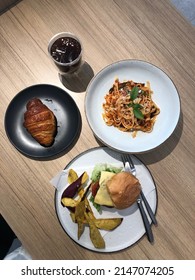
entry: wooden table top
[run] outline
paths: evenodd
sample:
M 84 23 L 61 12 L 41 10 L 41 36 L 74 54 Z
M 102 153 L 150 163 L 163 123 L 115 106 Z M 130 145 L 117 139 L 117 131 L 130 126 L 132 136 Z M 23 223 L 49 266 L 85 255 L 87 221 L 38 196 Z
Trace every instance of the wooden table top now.
M 0 89 L 1 98 L 0 107 L 1 137 L 0 146 L 1 150 L 0 203 L 0 212 L 21 241 L 23 245 L 31 255 L 33 259 L 194 259 L 195 255 L 195 209 L 194 166 L 195 139 L 194 135 L 195 67 L 195 28 L 183 18 L 168 1 L 142 0 L 99 0 L 95 1 L 85 0 L 66 1 L 38 0 L 24 0 L 0 16 Z M 85 59 L 95 74 L 110 63 L 125 59 L 137 59 L 147 61 L 157 66 L 167 73 L 177 87 L 181 102 L 181 115 L 176 129 L 166 142 L 156 149 L 138 156 L 149 169 L 154 177 L 158 192 L 158 208 L 157 213 L 158 227 L 152 227 L 155 241 L 152 246 L 145 235 L 133 246 L 122 251 L 107 254 L 93 252 L 83 248 L 70 239 L 60 226 L 55 210 L 54 201 L 55 190 L 49 182 L 69 161 L 82 152 L 100 145 L 94 136 L 86 120 L 84 108 L 85 89 L 79 93 L 70 89 L 68 91 L 76 102 L 80 110 L 82 118 L 82 129 L 79 139 L 69 151 L 56 159 L 39 161 L 24 156 L 11 144 L 5 132 L 4 123 L 5 112 L 10 102 L 17 93 L 29 86 L 37 84 L 51 84 L 65 89 L 58 77 L 57 70 L 50 59 L 47 52 L 48 42 L 53 35 L 63 31 L 72 32 L 82 39 Z M 86 80 L 90 74 L 90 70 L 86 75 Z

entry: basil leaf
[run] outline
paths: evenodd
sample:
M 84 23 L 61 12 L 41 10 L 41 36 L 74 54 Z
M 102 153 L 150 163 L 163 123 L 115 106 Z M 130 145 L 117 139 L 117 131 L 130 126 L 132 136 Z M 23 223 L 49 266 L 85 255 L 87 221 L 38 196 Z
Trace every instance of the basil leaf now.
M 144 117 L 144 116 L 140 110 L 135 108 L 133 108 L 133 112 L 136 118 L 141 119 L 145 118 Z
M 131 100 L 133 100 L 137 98 L 139 92 L 139 88 L 136 86 L 132 88 L 131 93 Z
M 140 104 L 136 103 L 137 104 L 133 104 L 133 108 L 136 109 L 140 109 L 144 107 Z

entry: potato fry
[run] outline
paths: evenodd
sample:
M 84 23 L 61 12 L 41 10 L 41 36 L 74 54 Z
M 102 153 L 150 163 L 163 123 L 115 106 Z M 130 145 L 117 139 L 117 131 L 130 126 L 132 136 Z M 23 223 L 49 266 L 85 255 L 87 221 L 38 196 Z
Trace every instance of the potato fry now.
M 85 201 L 83 201 L 85 200 L 81 201 L 76 205 L 75 210 L 75 217 L 76 221 L 84 221 L 85 217 L 84 212 L 85 214 Z
M 86 220 L 84 214 L 84 212 L 82 212 L 82 206 L 83 208 L 82 204 L 83 204 L 82 202 L 80 203 L 75 207 L 75 211 L 74 213 L 70 212 L 70 216 L 73 222 L 78 224 L 78 229 L 77 236 L 79 240 L 81 236 L 84 231 L 84 224 L 86 224 Z
M 69 207 L 76 207 L 76 205 L 80 202 L 71 198 L 64 197 L 64 199 L 63 197 L 61 201 L 64 206 Z
M 88 192 L 90 188 L 91 184 L 85 189 L 86 184 L 89 178 L 88 174 L 85 171 L 79 178 L 76 172 L 72 169 L 70 169 L 68 175 L 68 181 L 70 185 L 65 190 L 62 195 L 61 200 L 62 205 L 67 207 L 69 209 L 72 222 L 77 223 L 78 228 L 77 229 L 77 236 L 79 240 L 82 235 L 85 229 L 85 225 L 89 225 L 90 239 L 95 248 L 102 249 L 106 247 L 105 242 L 100 232 L 101 229 L 106 230 L 112 230 L 119 226 L 123 219 L 121 218 L 110 218 L 100 219 L 96 218 L 91 207 L 87 197 Z
M 79 240 L 84 231 L 84 227 L 85 227 L 83 222 L 79 222 L 78 220 L 77 224 L 78 222 L 78 234 L 77 232 L 78 240 Z
M 85 211 L 85 216 L 89 225 L 90 234 L 90 238 L 92 242 L 95 247 L 96 248 L 101 249 L 105 248 L 105 242 L 99 231 L 94 222 Z
M 87 173 L 88 172 L 84 172 L 84 173 L 81 180 L 81 184 L 87 183 L 85 182 L 87 181 L 89 177 Z
M 79 189 L 81 188 L 83 184 L 87 182 L 88 178 L 89 178 L 87 173 L 85 172 L 83 172 L 80 177 L 78 177 L 75 181 L 70 184 L 69 185 L 63 192 L 61 198 L 62 199 L 66 197 L 70 198 L 74 198 L 78 193 Z
M 95 219 L 94 222 L 97 228 L 107 230 L 112 230 L 119 226 L 121 223 L 123 219 L 121 218 L 109 218 L 105 219 Z
M 95 217 L 91 207 L 89 203 L 88 199 L 85 200 L 85 205 L 87 212 L 92 219 L 95 219 Z
M 77 180 L 78 178 L 78 176 L 76 172 L 72 169 L 70 169 L 68 173 L 68 183 L 71 184 Z
M 79 202 L 75 208 L 75 219 L 78 224 L 78 234 L 77 232 L 78 239 L 80 238 L 84 230 L 84 223 L 86 223 L 85 214 L 86 208 L 85 204 L 86 196 L 90 187 L 89 185 L 86 190 L 83 193 L 81 201 Z
M 74 212 L 70 212 L 70 216 L 73 222 L 76 223 L 75 214 Z
M 81 187 L 78 192 L 78 194 L 80 197 L 81 198 L 82 198 L 85 192 L 83 187 Z

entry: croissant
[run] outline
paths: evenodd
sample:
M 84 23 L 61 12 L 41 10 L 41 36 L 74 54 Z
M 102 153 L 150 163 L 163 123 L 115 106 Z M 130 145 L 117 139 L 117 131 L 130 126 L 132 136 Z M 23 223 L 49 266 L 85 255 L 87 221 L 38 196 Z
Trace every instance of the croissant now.
M 41 100 L 37 98 L 34 98 L 28 102 L 26 106 L 27 110 L 24 114 L 24 121 L 23 125 L 36 141 L 42 145 L 46 147 L 50 146 L 53 144 L 56 133 L 56 129 L 57 127 L 56 123 L 56 119 L 53 113 L 47 106 L 43 104 Z

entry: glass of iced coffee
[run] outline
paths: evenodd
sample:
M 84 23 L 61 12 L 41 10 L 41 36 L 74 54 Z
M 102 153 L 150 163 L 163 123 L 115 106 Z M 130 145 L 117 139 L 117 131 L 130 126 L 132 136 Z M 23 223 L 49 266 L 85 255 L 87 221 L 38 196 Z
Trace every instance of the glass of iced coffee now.
M 80 67 L 82 63 L 82 53 L 83 51 L 81 42 L 78 37 L 71 33 L 67 32 L 63 32 L 57 34 L 51 38 L 49 42 L 48 49 L 49 54 L 51 57 L 54 63 L 57 67 L 59 71 L 59 73 L 63 75 L 73 73 L 77 71 Z

